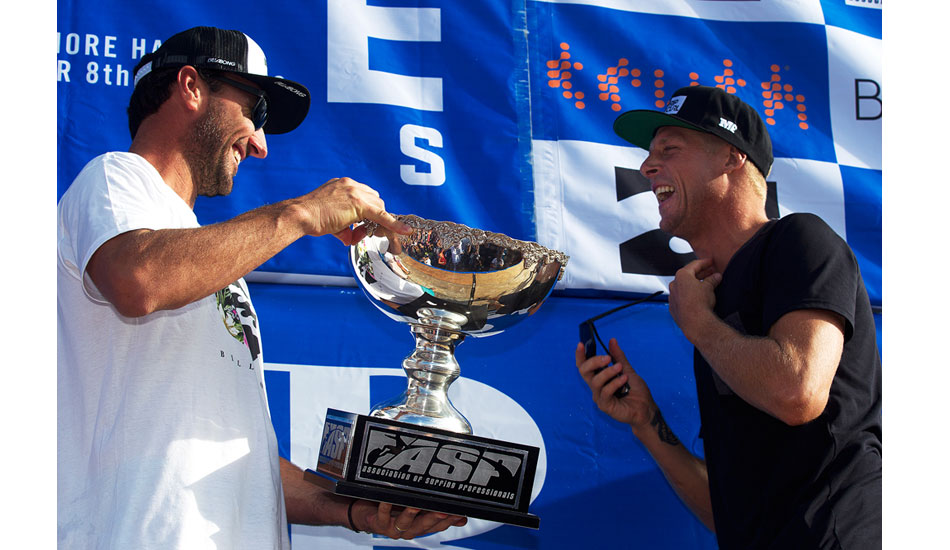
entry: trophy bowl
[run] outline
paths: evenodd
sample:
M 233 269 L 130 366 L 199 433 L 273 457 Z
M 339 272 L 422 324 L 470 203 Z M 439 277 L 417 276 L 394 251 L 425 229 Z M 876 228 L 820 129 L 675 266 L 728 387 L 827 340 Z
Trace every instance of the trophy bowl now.
M 563 253 L 546 248 L 535 242 L 519 241 L 502 234 L 488 232 L 452 222 L 430 220 L 411 215 L 399 215 L 398 219 L 415 229 L 410 235 L 386 235 L 375 223 L 367 222 L 367 235 L 350 248 L 350 259 L 357 281 L 370 301 L 389 318 L 408 324 L 416 342 L 415 350 L 401 363 L 408 377 L 408 387 L 402 395 L 373 407 L 369 416 L 472 435 L 472 425 L 451 403 L 447 395 L 448 387 L 461 373 L 454 355 L 455 348 L 466 336 L 483 337 L 500 333 L 533 314 L 549 295 L 560 278 L 569 258 Z

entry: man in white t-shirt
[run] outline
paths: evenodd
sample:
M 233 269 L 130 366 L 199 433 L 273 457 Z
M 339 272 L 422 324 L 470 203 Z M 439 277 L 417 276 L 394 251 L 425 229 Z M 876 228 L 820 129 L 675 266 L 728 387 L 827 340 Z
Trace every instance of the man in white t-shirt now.
M 337 497 L 304 480 L 302 470 L 280 457 L 265 397 L 258 321 L 242 277 L 301 236 L 332 234 L 348 245 L 362 238 L 364 230 L 350 226 L 365 218 L 404 235 L 412 230 L 389 215 L 375 190 L 347 178 L 334 179 L 303 196 L 268 205 L 215 225 L 199 226 L 193 210 L 197 195 L 228 195 L 240 163 L 249 156 L 267 156 L 265 133 L 286 133 L 299 126 L 309 110 L 310 92 L 297 82 L 267 76 L 264 55 L 259 46 L 241 32 L 199 26 L 173 36 L 136 66 L 128 116 L 133 141 L 128 152 L 110 152 L 90 161 L 62 197 L 58 209 L 58 533 L 59 548 L 165 548 L 289 549 L 287 522 L 342 526 L 396 538 L 410 538 L 464 524 L 465 518 L 409 509 L 394 514 L 390 505 Z

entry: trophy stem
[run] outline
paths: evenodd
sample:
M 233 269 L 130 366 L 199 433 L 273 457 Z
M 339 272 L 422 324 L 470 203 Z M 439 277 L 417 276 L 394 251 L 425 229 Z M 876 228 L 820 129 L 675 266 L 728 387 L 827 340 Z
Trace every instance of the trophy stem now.
M 389 419 L 466 434 L 472 434 L 471 424 L 451 403 L 447 394 L 449 386 L 460 376 L 460 368 L 454 356 L 455 347 L 464 340 L 465 335 L 460 330 L 464 317 L 445 311 L 438 311 L 409 326 L 416 341 L 416 349 L 401 363 L 408 378 L 407 390 L 400 396 L 373 408 L 370 416 Z

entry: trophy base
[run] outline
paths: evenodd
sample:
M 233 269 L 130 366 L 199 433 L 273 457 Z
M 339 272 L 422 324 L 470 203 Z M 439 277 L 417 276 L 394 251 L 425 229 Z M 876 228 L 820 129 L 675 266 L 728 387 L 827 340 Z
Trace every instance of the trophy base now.
M 317 468 L 305 472 L 306 479 L 339 495 L 482 519 L 535 529 L 539 528 L 539 518 L 527 512 L 540 450 L 535 447 L 335 410 L 328 408 Z

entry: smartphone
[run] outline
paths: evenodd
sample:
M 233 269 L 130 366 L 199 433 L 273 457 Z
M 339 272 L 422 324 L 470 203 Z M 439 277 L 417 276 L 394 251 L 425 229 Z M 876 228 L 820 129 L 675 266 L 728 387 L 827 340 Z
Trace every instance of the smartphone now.
M 579 324 L 579 330 L 580 340 L 584 345 L 586 358 L 590 358 L 597 354 L 596 341 L 594 336 L 591 322 L 586 321 Z M 614 392 L 614 397 L 621 398 L 628 394 L 630 389 L 629 384 L 625 382 L 619 389 Z M 594 373 L 599 373 L 605 366 L 595 370 Z M 612 359 L 609 365 L 613 364 Z

